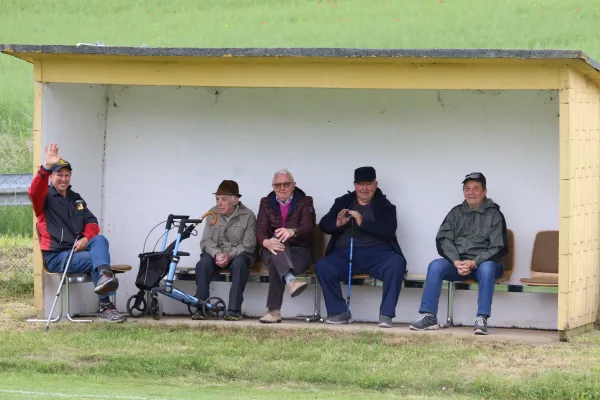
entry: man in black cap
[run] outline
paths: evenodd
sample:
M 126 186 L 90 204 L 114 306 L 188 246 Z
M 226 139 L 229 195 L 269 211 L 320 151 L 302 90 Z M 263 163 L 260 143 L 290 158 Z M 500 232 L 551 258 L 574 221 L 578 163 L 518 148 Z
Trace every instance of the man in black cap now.
M 442 258 L 432 261 L 428 267 L 426 280 L 418 317 L 409 327 L 414 330 L 430 330 L 439 328 L 436 314 L 443 280 L 454 282 L 472 279 L 478 282 L 478 308 L 474 324 L 474 333 L 480 335 L 488 335 L 487 320 L 490 316 L 495 280 L 503 276 L 503 266 L 498 261 L 508 253 L 508 246 L 506 222 L 499 206 L 487 197 L 486 177 L 481 173 L 475 172 L 465 176 L 463 183 L 464 201 L 452 209 L 445 218 L 436 236 L 436 242 L 438 253 Z
M 110 264 L 109 245 L 107 239 L 102 235 L 96 218 L 80 195 L 72 190 L 70 183 L 72 168 L 70 163 L 66 161 L 58 154 L 59 150 L 57 143 L 50 143 L 45 149 L 45 161 L 34 177 L 28 192 L 37 221 L 36 225 L 45 266 L 51 272 L 63 272 L 71 249 L 75 243 L 74 252 L 67 271 L 74 274 L 91 274 L 100 303 L 100 319 L 111 322 L 124 322 L 127 318 L 119 312 L 109 298 L 118 287 L 119 282 L 109 268 Z M 77 234 L 82 236 L 76 241 Z
M 324 233 L 332 235 L 326 250 L 326 256 L 316 263 L 316 273 L 321 284 L 328 313 L 327 323 L 334 324 L 348 323 L 346 304 L 342 295 L 340 281 L 347 281 L 349 270 L 350 242 L 352 235 L 354 245 L 352 271 L 353 275 L 368 273 L 376 279 L 383 281 L 383 292 L 379 318 L 379 326 L 388 328 L 392 326 L 392 320 L 395 316 L 395 311 L 406 269 L 406 261 L 403 255 L 396 236 L 397 223 L 396 208 L 386 197 L 378 187 L 375 169 L 369 166 L 357 168 L 354 175 L 354 191 L 336 199 L 329 212 L 320 220 L 319 227 Z
M 223 180 L 214 194 L 216 198 L 216 206 L 211 209 L 217 216 L 217 221 L 215 225 L 205 224 L 200 246 L 202 251 L 200 260 L 196 266 L 196 280 L 197 286 L 196 297 L 201 300 L 206 300 L 209 296 L 209 284 L 219 269 L 228 269 L 231 274 L 231 285 L 227 312 L 224 318 L 230 321 L 238 321 L 242 319 L 242 310 L 243 294 L 249 275 L 249 269 L 254 264 L 256 240 L 255 231 L 256 215 L 240 201 L 241 196 L 237 182 L 230 180 Z M 198 309 L 191 319 L 200 320 L 205 319 L 202 309 Z

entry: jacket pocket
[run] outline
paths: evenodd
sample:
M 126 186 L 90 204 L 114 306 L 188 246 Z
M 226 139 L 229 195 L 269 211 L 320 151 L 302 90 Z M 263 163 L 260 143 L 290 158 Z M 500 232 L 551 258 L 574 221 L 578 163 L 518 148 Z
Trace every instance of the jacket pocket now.
M 229 242 L 234 246 L 236 246 L 242 243 L 244 235 L 245 235 L 246 227 L 238 224 L 234 224 L 226 229 L 225 236 L 225 240 Z

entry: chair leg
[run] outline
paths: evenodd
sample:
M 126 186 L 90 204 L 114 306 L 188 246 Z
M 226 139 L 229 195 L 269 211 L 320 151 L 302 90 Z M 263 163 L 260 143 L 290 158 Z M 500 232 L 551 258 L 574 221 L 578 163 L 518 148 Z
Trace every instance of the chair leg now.
M 69 285 L 68 278 L 65 282 L 65 294 L 67 306 L 67 311 L 66 315 L 68 320 L 72 322 L 83 323 L 89 323 L 93 322 L 93 320 L 87 319 L 74 319 L 70 314 L 70 308 L 69 289 Z
M 453 320 L 454 292 L 454 282 L 447 282 L 448 286 L 448 291 L 447 314 L 447 320 L 446 324 L 441 325 L 442 328 L 446 328 L 454 326 Z
M 314 305 L 313 310 L 314 308 L 313 315 L 310 317 L 306 318 L 306 322 L 321 322 L 323 321 L 321 315 L 321 304 L 320 300 L 321 296 L 321 287 L 318 281 L 318 278 L 315 277 L 315 288 Z
M 62 318 L 63 312 L 63 296 L 64 288 L 65 287 L 61 288 L 61 292 L 59 295 L 58 303 L 59 301 L 58 313 L 56 317 L 51 319 L 50 318 L 50 322 L 55 323 L 59 322 Z M 47 319 L 28 319 L 27 322 L 47 322 Z

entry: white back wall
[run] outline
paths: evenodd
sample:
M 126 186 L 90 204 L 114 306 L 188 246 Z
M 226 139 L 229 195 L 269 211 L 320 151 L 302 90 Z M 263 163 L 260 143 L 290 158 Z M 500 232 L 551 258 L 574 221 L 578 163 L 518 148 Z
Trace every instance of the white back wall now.
M 53 141 L 59 143 L 59 153 L 72 164 L 73 169 L 71 182 L 74 190 L 82 195 L 91 210 L 100 222 L 102 210 L 103 172 L 103 163 L 105 136 L 106 87 L 102 85 L 56 84 L 44 84 L 42 96 L 43 101 L 42 118 L 42 147 Z M 73 298 L 78 300 L 73 302 L 73 312 L 80 312 L 95 308 L 96 297 L 87 285 L 73 285 L 70 291 Z M 56 293 L 58 280 L 45 275 L 44 308 L 48 312 Z M 42 150 L 42 164 L 46 155 Z
M 513 282 L 529 274 L 529 264 L 535 231 L 558 228 L 558 99 L 555 91 L 441 91 L 197 88 L 111 86 L 109 90 L 106 147 L 103 230 L 111 242 L 113 261 L 137 266 L 137 256 L 150 229 L 170 213 L 199 216 L 215 204 L 213 193 L 223 178 L 238 181 L 245 204 L 256 212 L 260 198 L 268 193 L 273 171 L 286 167 L 294 173 L 298 186 L 314 197 L 318 220 L 328 211 L 335 198 L 352 189 L 353 170 L 360 165 L 375 166 L 381 189 L 398 208 L 398 238 L 408 262 L 409 273 L 425 273 L 429 262 L 437 256 L 434 238 L 438 228 L 450 208 L 462 201 L 461 181 L 465 174 L 475 171 L 483 172 L 488 180 L 488 195 L 500 204 L 508 225 L 516 233 L 516 261 Z M 497 293 L 491 324 L 556 328 L 556 296 Z M 378 313 L 381 289 L 357 288 L 353 290 L 353 313 L 358 318 L 375 320 Z M 250 316 L 264 313 L 267 285 L 247 286 L 244 309 Z M 417 313 L 421 290 L 412 289 L 400 294 L 397 321 L 409 321 Z M 469 323 L 475 311 L 476 293 L 457 292 L 456 321 Z M 312 297 L 309 293 L 284 304 L 283 316 L 311 313 Z M 181 265 L 195 265 L 199 255 L 199 237 L 188 239 L 180 248 L 193 254 L 181 260 Z M 136 291 L 133 272 L 124 277 L 118 298 L 119 306 Z M 214 291 L 227 301 L 228 283 L 214 284 Z M 166 301 L 165 312 L 185 311 L 179 303 Z M 151 235 L 145 251 L 150 250 L 162 232 L 161 227 Z M 194 292 L 193 283 L 181 283 L 183 289 Z M 533 307 L 514 306 L 525 303 Z

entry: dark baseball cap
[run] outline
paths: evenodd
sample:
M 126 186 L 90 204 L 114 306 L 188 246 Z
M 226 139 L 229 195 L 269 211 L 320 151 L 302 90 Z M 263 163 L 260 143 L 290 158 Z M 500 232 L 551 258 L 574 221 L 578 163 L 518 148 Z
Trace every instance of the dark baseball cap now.
M 72 167 L 70 163 L 67 161 L 61 158 L 58 162 L 58 163 L 53 166 L 52 169 L 53 172 L 57 171 L 63 168 L 67 168 L 72 171 Z
M 467 175 L 466 175 L 462 183 L 464 184 L 466 182 L 470 180 L 473 180 L 481 183 L 483 185 L 481 186 L 486 186 L 486 179 L 484 175 L 482 173 L 478 172 L 473 172 Z
M 376 172 L 374 168 L 370 166 L 363 166 L 365 167 L 360 167 L 356 169 L 355 168 L 354 177 L 354 183 L 365 182 L 372 182 L 376 180 Z

